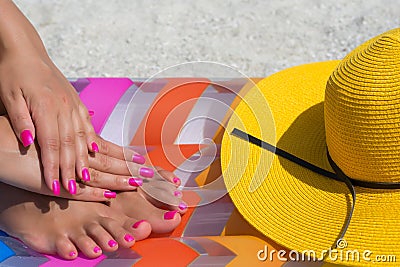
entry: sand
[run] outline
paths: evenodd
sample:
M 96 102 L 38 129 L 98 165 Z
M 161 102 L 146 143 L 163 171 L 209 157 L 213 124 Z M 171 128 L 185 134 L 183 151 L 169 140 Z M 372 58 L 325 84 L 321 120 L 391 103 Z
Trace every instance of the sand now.
M 304 63 L 341 58 L 357 45 L 376 35 L 399 25 L 400 4 L 395 1 L 350 1 L 346 0 L 324 1 L 289 0 L 263 1 L 217 1 L 213 0 L 195 1 L 94 0 L 86 1 L 15 0 L 17 4 L 35 26 L 43 39 L 51 57 L 67 77 L 104 76 L 149 77 L 169 66 L 190 61 L 204 60 L 218 62 L 232 66 L 249 76 L 260 77 L 265 76 L 284 68 Z

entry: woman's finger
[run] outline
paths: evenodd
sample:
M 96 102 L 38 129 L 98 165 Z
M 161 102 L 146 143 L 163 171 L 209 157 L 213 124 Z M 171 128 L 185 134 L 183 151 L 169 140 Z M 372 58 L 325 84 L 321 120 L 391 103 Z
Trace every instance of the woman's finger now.
M 75 109 L 72 115 L 72 119 L 74 127 L 76 143 L 75 147 L 76 157 L 76 172 L 78 176 L 82 181 L 87 182 L 91 179 L 89 171 L 89 161 L 88 157 L 89 157 L 87 148 L 86 143 L 86 135 L 80 118 Z
M 47 186 L 54 191 L 55 195 L 57 189 L 55 186 L 59 180 L 59 163 L 60 143 L 58 119 L 58 112 L 55 112 L 56 108 L 54 103 L 51 97 L 41 96 L 40 100 L 32 101 L 32 103 L 36 103 L 36 105 L 32 107 L 32 118 L 35 124 L 36 128 L 37 140 L 40 147 L 41 161 L 43 168 L 43 173 Z
M 60 166 L 61 178 L 64 188 L 68 190 L 70 194 L 76 194 L 76 185 L 74 186 L 76 174 L 75 170 L 76 154 L 75 150 L 76 148 L 74 127 L 71 119 L 72 111 L 66 109 L 58 115 L 58 123 L 60 138 Z
M 11 122 L 14 131 L 16 135 L 19 139 L 25 148 L 26 147 L 34 143 L 35 134 L 35 130 L 33 122 L 25 100 L 22 93 L 21 89 L 17 89 L 7 94 L 1 94 L 1 99 L 7 112 Z
M 91 180 L 87 182 L 82 182 L 85 184 L 92 187 L 106 188 L 110 190 L 127 191 L 135 190 L 138 186 L 139 187 L 143 185 L 143 179 L 138 177 L 133 177 L 124 175 L 120 175 L 103 172 L 95 169 L 90 168 L 89 170 L 91 176 Z

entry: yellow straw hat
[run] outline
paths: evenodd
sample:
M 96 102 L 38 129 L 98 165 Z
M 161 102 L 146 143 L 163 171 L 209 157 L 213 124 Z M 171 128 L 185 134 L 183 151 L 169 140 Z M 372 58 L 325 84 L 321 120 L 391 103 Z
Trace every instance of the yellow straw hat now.
M 262 80 L 244 96 L 228 123 L 222 142 L 221 162 L 226 186 L 235 205 L 244 218 L 260 232 L 287 248 L 299 252 L 282 258 L 287 259 L 304 257 L 301 253 L 336 264 L 366 266 L 379 262 L 379 266 L 396 266 L 395 260 L 400 260 L 400 30 L 395 29 L 376 37 L 358 47 L 342 60 L 303 65 L 282 71 Z

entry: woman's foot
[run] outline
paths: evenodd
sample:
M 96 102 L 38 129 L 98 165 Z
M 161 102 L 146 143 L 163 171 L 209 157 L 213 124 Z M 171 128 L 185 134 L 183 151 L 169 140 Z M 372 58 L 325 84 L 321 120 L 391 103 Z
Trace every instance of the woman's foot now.
M 49 197 L 33 193 L 0 183 L 0 225 L 0 229 L 21 240 L 30 247 L 39 252 L 49 254 L 56 254 L 66 259 L 74 259 L 77 255 L 78 250 L 82 251 L 87 257 L 92 258 L 100 256 L 103 251 L 114 251 L 119 247 L 130 247 L 138 240 L 146 238 L 151 232 L 151 227 L 148 222 L 127 216 L 121 212 L 100 203 L 84 202 Z

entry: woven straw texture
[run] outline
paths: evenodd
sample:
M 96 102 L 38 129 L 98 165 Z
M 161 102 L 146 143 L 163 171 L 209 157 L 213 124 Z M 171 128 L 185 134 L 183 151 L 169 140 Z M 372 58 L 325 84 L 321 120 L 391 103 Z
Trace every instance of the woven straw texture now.
M 263 115 L 271 113 L 275 122 L 276 146 L 322 168 L 332 171 L 326 156 L 325 122 L 327 126 L 329 151 L 336 162 L 348 174 L 357 173 L 361 178 L 371 180 L 398 181 L 388 173 L 398 172 L 398 144 L 395 140 L 399 141 L 399 115 L 397 83 L 400 72 L 394 58 L 400 55 L 395 49 L 400 31 L 396 30 L 379 36 L 357 48 L 341 62 L 335 61 L 303 65 L 285 70 L 264 79 L 244 97 L 227 126 L 222 143 L 221 161 L 225 182 L 234 203 L 243 217 L 259 231 L 285 247 L 299 251 L 314 250 L 317 257 L 335 244 L 351 206 L 351 194 L 344 184 L 319 175 L 230 134 L 233 129 L 237 128 L 273 144 L 275 139 L 264 135 L 274 130 L 273 121 L 263 122 L 254 120 Z M 337 259 L 326 258 L 327 262 L 344 265 L 369 266 L 381 255 L 396 255 L 400 260 L 400 190 L 384 190 L 360 188 L 356 187 L 357 201 L 350 225 L 344 237 L 348 245 L 341 250 L 344 256 Z M 345 258 L 346 251 L 360 251 L 360 261 Z M 366 250 L 371 250 L 370 261 L 362 259 L 362 253 Z M 324 119 L 324 99 L 327 86 L 326 108 L 327 114 Z M 382 263 L 378 266 L 396 266 L 396 263 Z M 257 97 L 261 93 L 270 106 Z M 378 147 L 376 155 L 371 146 Z

